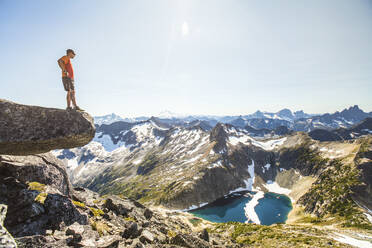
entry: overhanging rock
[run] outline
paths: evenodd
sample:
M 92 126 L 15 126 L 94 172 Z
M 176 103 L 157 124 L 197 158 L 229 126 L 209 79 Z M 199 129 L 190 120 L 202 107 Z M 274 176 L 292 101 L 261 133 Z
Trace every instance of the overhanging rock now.
M 25 105 L 19 104 L 2 99 L 0 99 L 0 154 L 17 155 L 26 155 L 44 153 L 56 149 L 66 149 L 83 146 L 90 142 L 93 138 L 95 133 L 95 128 L 93 119 L 87 112 L 69 111 L 59 109 Z

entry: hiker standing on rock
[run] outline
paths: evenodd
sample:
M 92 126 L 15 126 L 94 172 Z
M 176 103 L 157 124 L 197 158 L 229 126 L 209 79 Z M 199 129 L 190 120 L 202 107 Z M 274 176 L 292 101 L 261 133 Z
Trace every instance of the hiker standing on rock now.
M 64 87 L 64 88 L 67 92 L 67 106 L 66 110 L 72 110 L 71 104 L 71 100 L 72 102 L 75 110 L 82 111 L 84 111 L 82 109 L 77 106 L 75 98 L 74 76 L 72 65 L 70 59 L 72 59 L 75 57 L 75 53 L 72 49 L 68 49 L 65 56 L 61 57 L 58 61 L 59 66 L 62 70 L 62 80 Z

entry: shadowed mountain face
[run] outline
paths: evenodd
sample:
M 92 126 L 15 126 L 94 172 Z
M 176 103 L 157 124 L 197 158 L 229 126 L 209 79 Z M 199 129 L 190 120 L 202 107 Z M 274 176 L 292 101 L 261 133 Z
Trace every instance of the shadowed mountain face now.
M 41 153 L 56 149 L 64 149 L 82 146 L 90 142 L 94 136 L 95 132 L 95 128 L 92 117 L 87 112 L 67 111 L 59 109 L 46 108 L 34 106 L 23 105 L 0 99 L 0 154 L 19 155 L 25 155 Z

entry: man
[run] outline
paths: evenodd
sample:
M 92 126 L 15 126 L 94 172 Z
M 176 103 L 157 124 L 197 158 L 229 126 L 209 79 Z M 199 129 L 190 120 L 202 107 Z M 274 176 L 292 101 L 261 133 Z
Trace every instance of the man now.
M 64 88 L 67 92 L 67 106 L 66 110 L 72 110 L 71 104 L 71 100 L 72 102 L 75 110 L 82 111 L 84 111 L 82 109 L 77 106 L 75 98 L 74 78 L 74 74 L 72 66 L 70 59 L 72 59 L 75 57 L 75 53 L 72 49 L 68 49 L 65 56 L 61 57 L 58 61 L 59 66 L 62 70 L 62 80 L 64 87 Z

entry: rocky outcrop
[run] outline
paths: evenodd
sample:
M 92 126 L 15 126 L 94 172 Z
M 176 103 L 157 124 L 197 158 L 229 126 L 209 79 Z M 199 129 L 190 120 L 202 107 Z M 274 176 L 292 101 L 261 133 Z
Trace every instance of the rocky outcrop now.
M 229 127 L 229 125 L 225 125 L 221 123 L 219 123 L 211 130 L 210 135 L 210 140 L 211 142 L 215 142 L 213 149 L 216 153 L 221 153 L 226 152 L 227 148 L 226 140 L 228 139 L 228 135 L 225 130 L 225 126 L 228 127 Z
M 61 109 L 47 108 L 36 106 L 23 105 L 0 99 L 0 154 L 17 155 L 26 155 L 42 153 L 55 149 L 64 149 L 83 146 L 88 143 L 93 139 L 95 132 L 95 128 L 92 117 L 87 112 L 67 111 Z
M 4 155 L 0 156 L 0 174 L 2 179 L 9 177 L 10 178 L 16 178 L 20 183 L 26 184 L 29 182 L 37 182 L 46 185 L 48 193 L 58 193 L 70 196 L 73 190 L 69 180 L 63 163 L 50 153 L 45 153 L 43 154 L 25 156 L 16 156 Z M 54 192 L 50 191 L 53 189 L 57 191 Z
M 27 235 L 17 235 L 16 239 L 20 247 L 220 247 L 213 244 L 224 244 L 224 247 L 240 247 L 232 243 L 229 238 L 224 238 L 219 235 L 209 234 L 206 229 L 201 232 L 191 230 L 190 226 L 184 220 L 185 216 L 177 217 L 182 214 L 168 211 L 160 212 L 157 210 L 151 210 L 134 200 L 125 197 L 109 196 L 101 197 L 96 193 L 84 188 L 76 188 L 74 192 L 73 199 L 71 207 L 65 208 L 68 204 L 60 207 L 65 215 L 64 224 L 59 226 L 45 225 L 46 228 L 43 233 L 38 232 L 30 233 Z M 87 216 L 90 222 L 82 222 L 74 216 L 69 214 L 71 208 L 82 216 Z M 29 216 L 29 224 L 34 226 L 34 230 L 39 230 L 38 220 Z M 59 213 L 45 209 L 43 215 L 57 216 L 61 216 Z M 53 202 L 59 202 L 54 198 L 45 201 L 44 205 Z M 54 195 L 53 197 L 63 198 L 63 195 Z M 84 200 L 89 199 L 89 201 L 83 202 L 77 201 L 77 199 Z M 50 220 L 46 223 L 53 223 L 55 220 Z M 22 214 L 18 214 L 17 217 L 22 217 Z
M 46 193 L 46 185 L 38 184 L 36 188 L 33 184 L 26 185 L 13 177 L 6 177 L 4 178 L 0 178 L 0 202 L 6 204 L 8 207 L 8 213 L 4 223 L 5 226 L 14 237 L 18 237 L 34 235 L 46 235 L 46 231 L 49 229 L 56 230 L 72 224 L 72 223 L 77 222 L 81 224 L 88 224 L 88 219 L 87 215 L 80 213 L 73 204 L 70 198 L 58 192 L 58 190 L 51 188 L 50 192 L 57 192 L 55 193 Z

